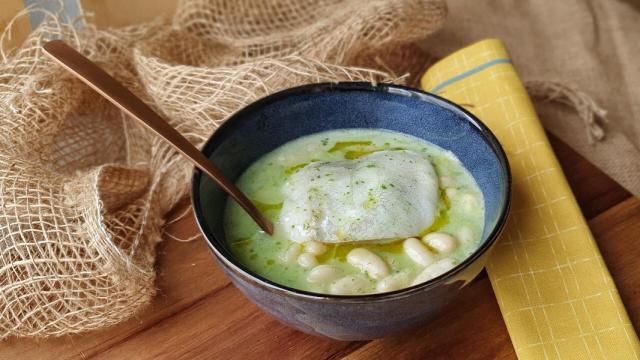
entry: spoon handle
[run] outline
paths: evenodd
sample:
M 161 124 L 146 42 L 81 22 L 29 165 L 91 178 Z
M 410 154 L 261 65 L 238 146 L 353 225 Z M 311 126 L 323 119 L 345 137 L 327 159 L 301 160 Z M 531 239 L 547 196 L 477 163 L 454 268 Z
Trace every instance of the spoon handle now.
M 44 50 L 56 61 L 112 103 L 134 118 L 140 121 L 167 141 L 177 150 L 183 154 L 198 168 L 207 174 L 247 212 L 266 233 L 273 234 L 272 224 L 267 220 L 245 195 L 214 166 L 206 156 L 193 145 L 158 114 L 123 85 L 97 65 L 61 40 L 54 40 L 43 44 Z

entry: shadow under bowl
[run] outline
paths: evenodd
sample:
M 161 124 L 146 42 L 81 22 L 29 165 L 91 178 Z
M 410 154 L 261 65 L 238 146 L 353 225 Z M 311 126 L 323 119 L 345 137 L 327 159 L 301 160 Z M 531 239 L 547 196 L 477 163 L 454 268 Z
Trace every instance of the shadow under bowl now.
M 425 283 L 388 293 L 352 296 L 342 296 L 313 293 L 280 285 L 253 272 L 237 260 L 226 243 L 223 228 L 223 217 L 227 195 L 200 171 L 195 171 L 192 181 L 192 201 L 197 222 L 216 259 L 235 286 L 260 308 L 285 323 L 304 332 L 340 340 L 366 340 L 388 336 L 423 324 L 435 315 L 460 292 L 462 287 L 476 277 L 486 264 L 491 248 L 503 227 L 509 210 L 511 181 L 509 166 L 503 149 L 489 129 L 474 116 L 460 107 L 435 95 L 397 85 L 354 82 L 303 85 L 269 95 L 245 107 L 230 117 L 211 137 L 202 150 L 229 179 L 236 181 L 245 169 L 263 155 L 290 141 L 306 135 L 328 130 L 354 128 L 388 129 L 418 137 L 453 152 L 474 177 L 484 195 L 485 217 L 483 237 L 477 250 L 453 269 Z

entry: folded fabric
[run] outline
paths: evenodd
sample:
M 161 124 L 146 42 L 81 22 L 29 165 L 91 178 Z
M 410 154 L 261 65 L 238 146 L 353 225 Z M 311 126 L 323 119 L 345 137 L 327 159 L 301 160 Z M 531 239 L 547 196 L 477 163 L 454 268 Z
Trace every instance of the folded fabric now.
M 516 352 L 520 359 L 560 358 L 592 359 L 599 358 L 635 359 L 640 355 L 640 344 L 612 279 L 548 141 L 530 100 L 515 70 L 508 53 L 500 41 L 491 39 L 479 42 L 456 52 L 437 63 L 426 72 L 421 81 L 422 88 L 454 101 L 473 113 L 492 129 L 504 147 L 510 162 L 513 178 L 513 200 L 510 218 L 503 234 L 496 244 L 487 267 L 488 274 Z

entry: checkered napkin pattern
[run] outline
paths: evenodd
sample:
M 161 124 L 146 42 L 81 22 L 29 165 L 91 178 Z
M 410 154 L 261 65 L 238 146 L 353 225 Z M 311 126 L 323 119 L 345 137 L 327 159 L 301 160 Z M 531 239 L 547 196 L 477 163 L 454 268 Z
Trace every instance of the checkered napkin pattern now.
M 640 355 L 640 344 L 614 284 L 590 231 L 552 150 L 526 91 L 503 44 L 498 40 L 491 39 L 482 41 L 454 53 L 432 66 L 421 79 L 423 90 L 435 93 L 461 105 L 481 119 L 496 135 L 506 151 L 512 169 L 513 181 L 512 211 L 504 232 L 495 247 L 487 268 L 488 274 L 516 352 L 520 359 L 638 359 Z

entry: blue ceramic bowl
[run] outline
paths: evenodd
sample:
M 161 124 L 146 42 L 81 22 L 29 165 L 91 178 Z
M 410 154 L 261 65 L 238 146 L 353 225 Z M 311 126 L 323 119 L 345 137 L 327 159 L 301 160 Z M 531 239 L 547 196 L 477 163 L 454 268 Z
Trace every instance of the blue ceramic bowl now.
M 236 259 L 225 242 L 222 219 L 227 197 L 222 190 L 199 171 L 194 172 L 192 184 L 192 199 L 197 222 L 217 260 L 233 283 L 256 305 L 285 323 L 304 332 L 341 340 L 361 340 L 385 337 L 423 324 L 436 314 L 469 282 L 476 277 L 486 263 L 490 251 L 506 220 L 510 202 L 510 171 L 504 152 L 494 135 L 475 117 L 460 107 L 435 95 L 398 85 L 344 82 L 306 85 L 282 91 L 258 100 L 231 116 L 212 136 L 202 150 L 231 180 L 237 179 L 247 167 L 260 157 L 287 142 L 309 134 L 332 129 L 353 128 L 389 129 L 421 138 L 453 152 L 475 178 L 484 195 L 486 215 L 483 238 L 478 249 L 455 268 L 425 283 L 389 293 L 353 296 L 339 296 L 307 292 L 278 284 L 254 273 Z

